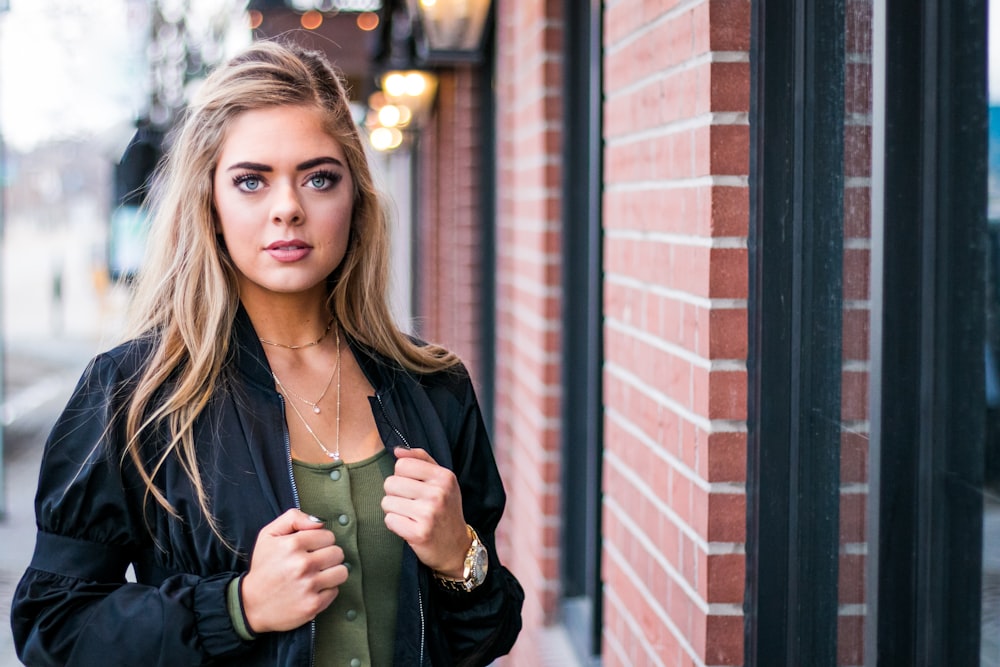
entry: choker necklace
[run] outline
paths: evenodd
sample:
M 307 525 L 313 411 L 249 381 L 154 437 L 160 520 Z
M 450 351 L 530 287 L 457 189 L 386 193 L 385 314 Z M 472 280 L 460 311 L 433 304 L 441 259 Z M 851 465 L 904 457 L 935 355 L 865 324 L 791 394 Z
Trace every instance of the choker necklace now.
M 340 446 L 341 396 L 341 355 L 338 326 L 336 334 L 337 354 L 335 372 L 334 374 L 337 378 L 336 430 L 335 448 L 332 452 L 322 442 L 293 402 L 289 401 L 288 404 L 326 456 L 335 461 L 340 461 Z M 272 372 L 276 385 L 281 393 L 295 396 L 281 382 L 276 375 Z M 319 413 L 318 407 L 313 403 L 315 413 Z M 300 399 L 309 404 L 305 399 Z M 322 396 L 317 401 L 321 400 Z
M 311 342 L 295 345 L 291 345 L 259 338 L 259 341 L 263 344 L 294 350 L 310 347 L 317 345 L 324 340 L 331 329 L 335 320 L 331 318 L 326 328 L 319 338 Z

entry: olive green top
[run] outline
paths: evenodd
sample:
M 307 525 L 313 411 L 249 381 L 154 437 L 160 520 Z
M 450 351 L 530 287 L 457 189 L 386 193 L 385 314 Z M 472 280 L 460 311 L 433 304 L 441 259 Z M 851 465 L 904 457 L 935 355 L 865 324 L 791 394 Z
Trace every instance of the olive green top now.
M 386 529 L 382 504 L 384 479 L 393 473 L 394 460 L 386 449 L 372 457 L 355 463 L 332 462 L 323 465 L 293 461 L 293 469 L 302 511 L 325 519 L 325 526 L 334 532 L 337 544 L 342 548 L 349 575 L 334 601 L 316 620 L 315 664 L 348 667 L 387 667 L 392 665 L 398 600 L 398 590 L 403 540 Z
M 326 528 L 333 531 L 337 545 L 342 548 L 349 575 L 332 604 L 316 617 L 315 665 L 343 667 L 390 667 L 393 661 L 399 580 L 403 541 L 386 528 L 381 504 L 384 479 L 393 473 L 394 460 L 386 449 L 372 457 L 355 463 L 332 462 L 321 464 L 293 461 L 293 472 L 302 511 L 324 519 Z M 234 580 L 229 591 L 230 614 L 239 633 L 249 639 L 238 604 L 237 590 L 238 580 Z

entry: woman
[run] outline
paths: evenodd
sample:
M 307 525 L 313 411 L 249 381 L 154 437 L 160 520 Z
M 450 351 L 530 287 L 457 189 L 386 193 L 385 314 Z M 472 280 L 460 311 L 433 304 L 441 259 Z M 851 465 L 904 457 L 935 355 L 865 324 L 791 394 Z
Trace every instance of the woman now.
M 494 533 L 506 499 L 469 378 L 456 357 L 440 347 L 413 342 L 393 326 L 386 303 L 388 229 L 341 80 L 322 55 L 262 41 L 209 76 L 188 112 L 157 179 L 149 260 L 139 280 L 129 341 L 92 361 L 47 442 L 36 501 L 38 532 L 34 557 L 14 596 L 12 624 L 20 658 L 28 665 L 481 665 L 509 651 L 521 627 L 522 588 L 496 557 Z

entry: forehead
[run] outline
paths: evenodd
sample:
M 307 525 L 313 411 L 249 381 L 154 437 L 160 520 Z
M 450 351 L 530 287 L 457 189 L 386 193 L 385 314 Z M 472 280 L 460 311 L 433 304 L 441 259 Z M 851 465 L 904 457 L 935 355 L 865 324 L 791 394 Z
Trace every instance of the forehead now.
M 323 155 L 345 160 L 343 148 L 327 129 L 323 112 L 315 106 L 275 106 L 241 112 L 231 121 L 224 135 L 220 155 L 220 166 L 225 167 L 225 162 L 250 160 L 269 164 L 286 159 L 300 161 Z

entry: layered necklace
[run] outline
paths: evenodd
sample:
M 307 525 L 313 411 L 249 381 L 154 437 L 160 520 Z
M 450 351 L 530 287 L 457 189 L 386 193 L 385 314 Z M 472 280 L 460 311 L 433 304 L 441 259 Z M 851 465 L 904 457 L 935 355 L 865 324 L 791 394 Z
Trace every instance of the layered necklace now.
M 336 461 L 340 460 L 341 385 L 341 354 L 339 332 L 339 326 L 336 331 L 336 346 L 337 350 L 335 368 L 328 382 L 319 398 L 315 401 L 311 401 L 293 392 L 284 385 L 272 370 L 272 376 L 279 391 L 287 397 L 297 399 L 311 406 L 314 413 L 319 414 L 321 410 L 318 404 L 323 400 L 335 376 L 337 381 L 335 446 L 332 451 L 326 447 L 291 399 L 287 402 L 309 433 L 327 457 Z M 292 346 L 261 340 L 265 343 L 291 349 L 296 349 L 316 345 L 325 337 L 333 323 L 332 319 L 330 324 L 320 338 L 313 342 L 297 346 Z

